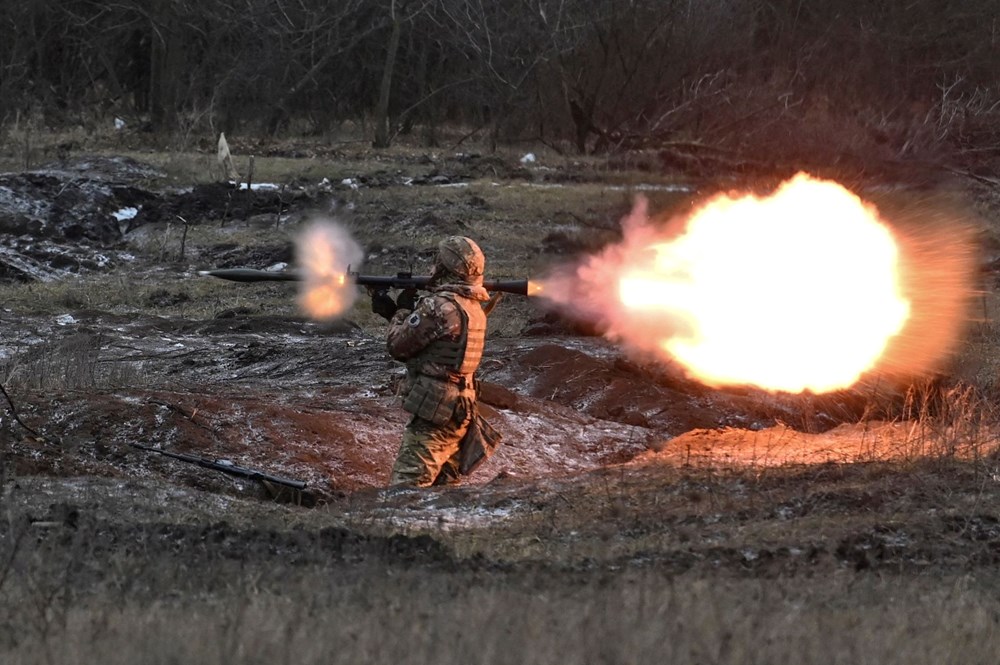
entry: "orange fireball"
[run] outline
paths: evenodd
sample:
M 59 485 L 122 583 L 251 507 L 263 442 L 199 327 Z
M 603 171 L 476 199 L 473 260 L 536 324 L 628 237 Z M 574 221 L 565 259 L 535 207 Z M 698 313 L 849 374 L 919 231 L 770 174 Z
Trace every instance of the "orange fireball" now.
M 890 339 L 901 330 L 909 314 L 909 303 L 903 295 L 898 274 L 898 250 L 892 234 L 874 209 L 836 183 L 817 180 L 800 173 L 767 198 L 720 196 L 710 201 L 689 219 L 683 233 L 671 241 L 651 245 L 644 264 L 625 270 L 617 282 L 622 305 L 638 314 L 649 309 L 677 321 L 676 333 L 659 341 L 662 348 L 706 384 L 749 384 L 772 390 L 822 392 L 849 387 L 880 358 Z
M 545 280 L 541 295 L 575 314 L 598 322 L 612 338 L 633 348 L 658 353 L 680 362 L 693 377 L 709 385 L 750 385 L 773 391 L 825 392 L 849 387 L 876 364 L 911 316 L 911 303 L 902 281 L 897 239 L 875 209 L 838 184 L 799 174 L 769 196 L 719 195 L 705 203 L 670 232 L 649 221 L 642 198 L 624 223 L 624 240 Z

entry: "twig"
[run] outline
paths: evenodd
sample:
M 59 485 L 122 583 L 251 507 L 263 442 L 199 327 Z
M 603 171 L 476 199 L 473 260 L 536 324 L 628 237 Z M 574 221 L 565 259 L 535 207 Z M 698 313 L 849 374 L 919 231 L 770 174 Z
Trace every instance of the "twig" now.
M 987 184 L 996 186 L 1000 185 L 1000 180 L 991 177 L 979 175 L 970 171 L 967 171 L 955 168 L 945 165 L 943 168 L 951 173 L 962 176 Z
M 2 393 L 9 405 L 9 409 L 13 417 L 18 424 L 34 436 L 41 439 L 45 439 L 45 437 L 40 434 L 35 430 L 23 422 L 18 414 L 16 407 L 10 396 L 4 387 L 2 383 L 0 383 L 0 393 Z
M 182 260 L 184 259 L 186 246 L 186 239 L 189 227 L 189 222 L 183 217 L 179 215 L 175 216 L 183 223 L 183 229 L 181 241 L 180 246 L 180 252 L 179 259 Z

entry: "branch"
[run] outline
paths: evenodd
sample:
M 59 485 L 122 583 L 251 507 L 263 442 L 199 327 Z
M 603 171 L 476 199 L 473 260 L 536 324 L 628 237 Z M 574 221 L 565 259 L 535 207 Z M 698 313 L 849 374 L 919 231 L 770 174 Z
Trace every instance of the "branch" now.
M 16 407 L 10 396 L 4 387 L 2 383 L 0 383 L 0 391 L 9 405 L 9 409 L 13 417 L 18 424 L 34 436 L 40 439 L 45 439 L 45 437 L 40 434 L 35 430 L 23 422 L 17 412 Z

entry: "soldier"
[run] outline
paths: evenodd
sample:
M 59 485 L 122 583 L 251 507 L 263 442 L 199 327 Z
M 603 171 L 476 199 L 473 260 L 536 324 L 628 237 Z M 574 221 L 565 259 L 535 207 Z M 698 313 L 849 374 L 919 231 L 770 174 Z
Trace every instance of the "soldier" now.
M 386 346 L 392 357 L 406 363 L 407 373 L 402 395 L 403 408 L 411 414 L 391 475 L 390 485 L 422 487 L 456 483 L 489 455 L 499 442 L 499 435 L 477 413 L 474 375 L 483 354 L 487 317 L 482 305 L 490 296 L 482 286 L 485 260 L 482 251 L 472 239 L 453 235 L 440 242 L 429 288 L 432 294 L 415 302 L 415 291 L 403 291 L 395 302 L 383 291 L 372 294 L 372 310 L 390 321 Z

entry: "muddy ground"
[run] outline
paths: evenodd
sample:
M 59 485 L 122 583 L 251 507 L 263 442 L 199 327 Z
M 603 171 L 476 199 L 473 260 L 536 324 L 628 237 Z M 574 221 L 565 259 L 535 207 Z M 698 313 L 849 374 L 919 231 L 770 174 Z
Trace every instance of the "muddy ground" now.
M 887 608 L 887 597 L 859 597 L 857 588 L 896 580 L 907 605 L 924 612 L 942 598 L 919 590 L 963 587 L 950 601 L 982 613 L 973 651 L 956 651 L 972 663 L 1000 641 L 995 572 L 1000 556 L 1000 461 L 995 454 L 996 427 L 952 375 L 914 386 L 884 386 L 873 380 L 842 394 L 805 398 L 743 389 L 713 390 L 690 380 L 676 367 L 634 356 L 532 302 L 508 298 L 493 316 L 481 374 L 484 412 L 505 438 L 501 450 L 458 489 L 383 490 L 406 417 L 394 394 L 403 369 L 385 354 L 381 322 L 360 302 L 340 323 L 313 323 L 295 312 L 293 287 L 286 283 L 232 284 L 197 276 L 204 267 L 280 267 L 293 261 L 290 239 L 303 222 L 318 213 L 337 216 L 366 245 L 366 272 L 427 269 L 437 238 L 457 231 L 482 238 L 492 277 L 521 277 L 615 238 L 615 222 L 638 190 L 676 206 L 713 185 L 672 176 L 629 183 L 583 168 L 526 166 L 511 158 L 457 155 L 401 159 L 390 168 L 339 164 L 329 178 L 291 178 L 246 191 L 225 183 L 179 183 L 149 164 L 123 157 L 84 157 L 22 173 L 0 174 L 0 378 L 8 394 L 0 411 L 4 480 L 0 592 L 7 596 L 0 645 L 16 662 L 71 662 L 62 644 L 83 642 L 83 652 L 104 659 L 121 641 L 114 629 L 85 640 L 87 622 L 109 623 L 111 599 L 145 617 L 168 597 L 173 629 L 191 631 L 182 614 L 216 601 L 228 609 L 247 600 L 235 587 L 250 583 L 269 599 L 289 594 L 306 603 L 322 578 L 368 579 L 382 600 L 395 594 L 381 579 L 398 579 L 402 599 L 459 598 L 506 589 L 522 600 L 548 597 L 570 615 L 596 602 L 608 612 L 622 599 L 600 590 L 647 585 L 652 595 L 707 579 L 725 596 L 748 580 L 784 580 L 779 605 L 796 602 L 821 627 L 826 604 L 857 603 L 875 616 Z M 737 619 L 706 629 L 705 643 L 717 644 L 729 630 L 728 647 L 678 646 L 677 662 L 773 662 L 813 643 L 774 627 L 753 652 L 736 649 Z M 234 477 L 136 449 L 131 444 L 217 459 L 308 483 L 304 492 Z M 601 662 L 643 661 L 659 652 L 646 646 L 644 613 L 632 628 L 592 618 L 615 635 Z M 361 586 L 344 597 L 316 596 L 309 602 L 346 607 L 396 625 L 366 604 Z M 206 622 L 194 640 L 252 641 L 253 630 Z M 413 653 L 369 635 L 354 658 Z M 596 629 L 561 616 L 548 628 L 561 641 Z M 844 627 L 846 643 L 836 662 L 850 662 L 871 645 Z M 338 662 L 330 648 L 299 652 L 303 662 Z M 446 619 L 433 604 L 424 617 L 436 636 Z M 748 611 L 786 622 L 783 612 L 766 603 Z M 170 646 L 158 642 L 145 651 L 169 663 Z M 515 655 L 476 662 L 554 662 Z M 500 622 L 507 634 L 536 635 L 524 625 Z M 923 615 L 890 628 L 919 632 Z M 227 662 L 210 651 L 189 655 L 198 662 Z M 484 620 L 485 642 L 505 639 Z

